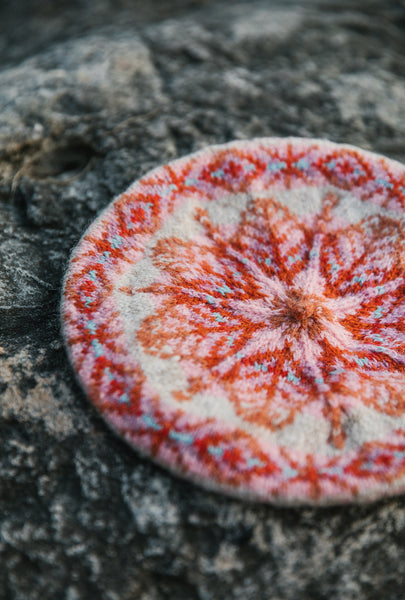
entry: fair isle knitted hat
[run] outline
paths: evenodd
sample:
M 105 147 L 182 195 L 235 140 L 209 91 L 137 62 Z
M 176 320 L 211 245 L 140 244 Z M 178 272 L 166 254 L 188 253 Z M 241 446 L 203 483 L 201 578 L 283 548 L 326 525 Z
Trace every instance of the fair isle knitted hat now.
M 62 309 L 64 333 L 71 360 L 83 388 L 110 426 L 135 448 L 172 471 L 206 487 L 249 499 L 282 504 L 333 504 L 351 501 L 368 501 L 405 491 L 405 166 L 381 156 L 352 147 L 319 140 L 263 138 L 211 147 L 149 172 L 109 205 L 89 228 L 72 255 L 64 286 Z

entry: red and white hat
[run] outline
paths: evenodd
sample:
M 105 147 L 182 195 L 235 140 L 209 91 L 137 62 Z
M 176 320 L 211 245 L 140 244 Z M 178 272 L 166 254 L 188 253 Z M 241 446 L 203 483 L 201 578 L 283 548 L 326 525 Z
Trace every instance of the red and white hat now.
M 320 140 L 263 138 L 211 147 L 149 172 L 112 203 L 89 228 L 72 255 L 63 290 L 62 315 L 65 338 L 71 360 L 83 388 L 108 423 L 137 450 L 174 472 L 206 487 L 249 499 L 282 504 L 326 504 L 371 500 L 405 491 L 405 167 L 394 161 L 354 147 Z

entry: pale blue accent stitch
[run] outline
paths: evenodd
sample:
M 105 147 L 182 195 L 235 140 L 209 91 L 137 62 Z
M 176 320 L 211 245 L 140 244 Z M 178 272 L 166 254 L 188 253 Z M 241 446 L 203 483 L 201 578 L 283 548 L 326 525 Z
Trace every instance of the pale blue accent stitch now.
M 339 271 L 341 267 L 338 264 L 331 261 L 329 261 L 329 263 L 331 266 L 331 270 L 335 272 Z
M 365 172 L 359 169 L 355 168 L 353 172 L 355 175 L 360 176 L 365 176 L 366 174 Z
M 111 240 L 110 244 L 113 249 L 117 249 L 122 245 L 124 241 L 122 237 L 123 236 L 117 235 Z
M 93 301 L 94 300 L 90 297 L 85 297 L 85 307 L 88 308 Z
M 98 339 L 93 339 L 91 343 L 94 349 L 96 357 L 100 357 L 104 355 L 104 351 L 102 346 Z
M 96 281 L 97 279 L 97 272 L 94 270 L 90 271 L 89 272 L 89 276 L 92 281 Z
M 376 288 L 379 295 L 384 294 L 385 292 L 385 288 L 382 284 L 382 286 L 377 286 Z
M 232 290 L 225 284 L 221 287 L 217 288 L 217 291 L 221 293 L 224 297 L 225 294 L 232 293 Z
M 333 160 L 327 163 L 325 163 L 325 166 L 330 170 L 331 170 L 335 169 L 336 165 L 337 164 L 335 160 Z
M 329 372 L 330 375 L 336 375 L 344 373 L 346 371 L 342 368 L 338 368 L 334 369 L 335 370 Z
M 152 207 L 153 207 L 153 203 L 149 202 L 145 203 L 142 204 L 143 209 L 147 212 L 149 212 Z
M 376 318 L 382 318 L 383 316 L 383 311 L 382 307 L 378 307 L 373 313 L 373 316 Z
M 209 445 L 208 448 L 207 447 L 209 453 L 214 456 L 222 457 L 223 453 L 224 453 L 224 449 L 217 446 Z
M 363 470 L 373 470 L 374 464 L 371 460 L 369 460 L 364 463 L 359 467 Z
M 286 467 L 283 467 L 282 472 L 283 476 L 287 479 L 293 478 L 297 476 L 298 475 L 298 471 L 288 466 L 284 466 Z
M 99 264 L 104 264 L 105 262 L 109 257 L 111 253 L 109 251 L 105 251 L 98 261 Z
M 247 164 L 243 167 L 246 172 L 256 171 L 256 168 L 254 164 Z
M 210 295 L 206 295 L 206 298 L 207 302 L 211 304 L 215 304 L 215 298 Z
M 265 466 L 266 463 L 265 463 L 259 459 L 255 458 L 250 458 L 246 460 L 246 463 L 249 468 L 257 467 L 261 467 Z
M 114 377 L 109 368 L 105 368 L 104 371 L 104 372 L 107 377 L 109 381 L 113 381 L 114 379 Z
M 370 365 L 369 364 L 369 361 L 367 357 L 362 359 L 363 358 L 354 357 L 355 362 L 361 367 Z
M 359 278 L 359 276 L 355 276 L 352 278 L 352 282 L 357 282 L 361 284 L 362 286 L 365 281 L 366 281 L 366 277 L 363 273 Z
M 124 393 L 120 396 L 119 401 L 121 403 L 123 403 L 128 404 L 130 401 L 129 397 L 127 393 Z
M 282 170 L 286 169 L 287 164 L 283 161 L 276 161 L 267 164 L 267 170 L 275 172 L 276 171 Z
M 322 471 L 323 473 L 328 474 L 337 475 L 341 475 L 343 472 L 343 468 L 339 466 L 333 466 L 326 470 Z
M 245 357 L 245 354 L 243 353 L 244 352 L 238 351 L 236 355 L 237 360 L 238 359 L 241 359 Z
M 272 262 L 270 258 L 268 257 L 267 257 L 264 262 L 266 262 L 264 263 L 268 266 L 270 266 Z
M 288 261 L 292 264 L 294 264 L 294 263 L 299 261 L 302 259 L 298 256 L 293 256 L 289 255 L 288 257 Z
M 165 197 L 169 195 L 172 191 L 174 191 L 178 189 L 177 185 L 173 184 L 170 184 L 161 191 L 161 196 Z
M 222 179 L 225 175 L 224 171 L 221 169 L 219 169 L 210 173 L 213 178 L 217 178 Z
M 381 185 L 389 189 L 391 189 L 394 187 L 393 184 L 381 178 L 378 178 L 374 181 L 380 185 Z
M 232 347 L 234 343 L 234 336 L 231 335 L 227 337 L 227 340 L 230 347 Z
M 127 229 L 129 230 L 133 230 L 134 228 L 134 223 L 132 222 L 130 222 L 126 224 Z
M 384 342 L 384 338 L 378 334 L 374 334 L 371 336 L 374 341 L 380 342 Z
M 394 451 L 394 454 L 397 459 L 402 460 L 400 459 L 405 458 L 405 451 Z
M 147 415 L 143 415 L 142 418 L 142 419 L 148 427 L 157 431 L 161 430 L 162 428 L 151 416 Z
M 172 431 L 168 434 L 170 438 L 180 442 L 188 444 L 192 444 L 194 440 L 193 436 L 189 434 L 185 434 L 180 432 Z
M 97 326 L 95 322 L 93 320 L 89 320 L 86 327 L 91 333 L 91 334 L 95 334 L 96 330 L 97 330 Z
M 293 374 L 295 373 L 289 372 L 287 376 L 287 380 L 290 382 L 297 383 L 299 382 L 301 378 L 295 376 L 297 375 Z
M 193 186 L 199 183 L 198 179 L 194 178 L 186 178 L 185 181 L 185 185 L 188 186 Z
M 319 256 L 319 252 L 317 250 L 313 249 L 312 248 L 309 254 L 309 257 L 312 258 L 317 258 Z
M 268 372 L 268 367 L 265 363 L 261 364 L 256 361 L 254 367 L 256 371 L 261 371 L 265 373 Z
M 215 320 L 219 322 L 224 322 L 228 320 L 227 317 L 223 317 L 220 313 L 216 312 L 215 314 L 214 312 Z
M 303 170 L 307 169 L 310 165 L 311 164 L 307 159 L 303 158 L 301 158 L 295 163 L 294 164 L 298 169 Z
M 324 383 L 324 379 L 321 377 L 319 378 L 315 378 L 315 382 L 318 384 L 322 384 Z

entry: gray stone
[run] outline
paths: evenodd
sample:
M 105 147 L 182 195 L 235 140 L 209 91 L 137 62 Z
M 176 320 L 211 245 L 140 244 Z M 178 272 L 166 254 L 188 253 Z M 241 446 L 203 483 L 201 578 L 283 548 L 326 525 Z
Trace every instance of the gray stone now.
M 224 2 L 188 0 L 139 2 L 103 0 L 52 3 L 5 0 L 0 10 L 3 31 L 0 43 L 0 600 L 296 600 L 401 599 L 405 584 L 405 504 L 402 496 L 371 505 L 315 509 L 282 509 L 243 502 L 207 492 L 160 469 L 139 456 L 112 434 L 79 389 L 61 343 L 58 311 L 61 281 L 71 248 L 97 213 L 133 180 L 158 164 L 212 143 L 257 136 L 296 135 L 319 137 L 356 144 L 405 161 L 404 133 L 405 80 L 403 31 L 405 20 L 403 1 L 329 2 Z

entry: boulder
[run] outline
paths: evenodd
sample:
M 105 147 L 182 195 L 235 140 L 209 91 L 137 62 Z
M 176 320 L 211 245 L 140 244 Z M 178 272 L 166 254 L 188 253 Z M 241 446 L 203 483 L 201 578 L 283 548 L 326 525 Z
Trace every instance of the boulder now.
M 95 215 L 132 182 L 155 166 L 210 144 L 260 136 L 311 136 L 355 144 L 405 162 L 404 4 L 398 1 L 286 2 L 157 1 L 143 2 L 97 0 L 53 3 L 6 0 L 0 10 L 3 32 L 0 44 L 0 594 L 1 600 L 307 600 L 397 600 L 404 595 L 405 507 L 403 496 L 364 506 L 288 509 L 244 502 L 215 494 L 173 476 L 132 451 L 109 430 L 79 388 L 61 341 L 59 315 L 61 283 L 71 250 Z

